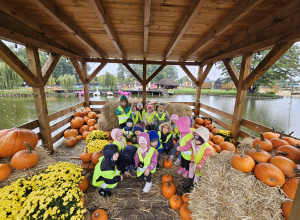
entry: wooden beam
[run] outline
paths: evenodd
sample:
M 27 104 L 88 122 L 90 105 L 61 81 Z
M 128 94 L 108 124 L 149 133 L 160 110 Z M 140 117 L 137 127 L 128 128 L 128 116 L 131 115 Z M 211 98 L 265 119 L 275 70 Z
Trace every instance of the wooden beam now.
M 159 72 L 160 74 L 160 71 L 167 65 L 161 65 L 150 77 L 146 80 L 146 84 L 148 84 Z
M 293 42 L 288 42 L 290 43 L 280 43 L 275 46 L 266 56 L 256 67 L 251 73 L 244 81 L 243 83 L 246 87 L 247 89 L 251 87 L 255 81 L 257 81 L 273 64 L 290 48 L 293 44 Z
M 51 54 L 44 65 L 42 69 L 43 83 L 43 85 L 47 85 L 46 84 L 49 79 L 49 78 L 53 72 L 61 56 L 60 54 Z
M 236 99 L 235 104 L 231 129 L 231 138 L 233 138 L 237 143 L 239 136 L 239 134 L 243 117 L 243 111 L 246 98 L 247 90 L 243 85 L 243 80 L 250 74 L 252 59 L 252 55 L 254 54 L 244 54 L 242 58 L 241 69 L 238 83 Z
M 143 85 L 143 81 L 137 74 L 129 65 L 130 64 L 124 63 L 123 65 L 127 68 L 138 81 Z
M 52 53 L 56 53 L 64 55 L 68 57 L 72 57 L 82 61 L 82 57 L 76 54 L 57 43 L 53 40 L 47 37 L 26 25 L 26 24 L 20 21 L 5 13 L 0 10 L 0 37 L 1 37 L 9 41 L 17 42 L 23 45 L 31 45 L 36 47 L 41 48 Z
M 200 102 L 201 86 L 203 84 L 197 83 L 196 92 L 196 98 L 195 103 L 194 116 L 199 116 L 200 110 Z M 198 77 L 198 82 L 200 82 L 200 81 L 203 76 L 203 66 L 199 66 Z
M 73 59 L 70 59 L 77 73 L 83 84 L 86 83 L 87 83 L 87 76 L 83 74 L 85 73 L 82 72 L 82 69 L 79 64 L 77 60 Z
M 112 25 L 100 0 L 89 0 L 90 3 L 99 21 L 100 21 L 109 37 L 120 55 L 124 59 L 126 59 L 126 53 L 123 48 L 116 34 Z
M 259 22 L 242 32 L 232 39 L 226 42 L 221 46 L 217 49 L 209 53 L 202 57 L 197 59 L 197 61 L 206 63 L 211 62 L 217 62 L 224 59 L 229 58 L 235 57 L 248 52 L 255 52 L 271 48 L 280 42 L 296 41 L 300 39 L 300 22 L 298 22 L 300 19 L 300 1 L 292 1 L 285 6 Z
M 86 83 L 83 83 L 84 90 L 84 94 L 85 102 L 84 100 L 85 104 L 85 107 L 90 107 L 90 106 L 89 102 L 90 104 L 89 91 L 89 82 L 88 84 L 87 80 L 84 82 Z M 86 80 L 87 79 L 87 64 L 86 62 L 82 62 L 81 64 L 82 68 L 82 73 L 84 77 Z
M 232 59 L 228 58 L 230 59 L 224 59 L 223 62 L 230 76 L 236 87 L 237 89 L 238 83 L 239 75 L 238 71 L 233 62 Z
M 11 68 L 27 82 L 30 86 L 35 87 L 38 85 L 38 81 L 37 78 L 31 70 L 27 68 L 27 66 L 10 50 L 0 39 L 0 58 Z
M 182 68 L 182 69 L 187 75 L 194 83 L 196 86 L 198 83 L 197 79 L 193 76 L 193 75 L 188 69 L 186 66 L 182 65 L 179 66 Z
M 147 66 L 145 63 L 143 66 L 143 84 L 142 82 L 143 88 L 143 101 L 142 99 L 143 105 L 146 105 L 146 94 L 147 96 L 146 90 L 147 82 L 146 84 L 147 76 Z
M 47 148 L 50 152 L 53 152 L 53 145 L 51 135 L 50 123 L 48 113 L 46 97 L 44 88 L 42 72 L 41 67 L 38 50 L 37 48 L 28 46 L 27 48 L 26 46 L 26 52 L 28 61 L 28 65 L 30 70 L 37 75 L 38 81 L 38 87 L 33 87 L 33 93 L 34 97 L 37 116 L 39 123 L 39 127 L 42 141 L 42 145 Z
M 262 2 L 264 1 L 262 0 L 249 0 L 247 1 L 241 1 L 241 3 L 232 11 L 220 22 L 207 34 L 190 49 L 182 58 L 182 60 L 186 60 L 190 58 L 193 54 L 202 49 L 217 38 L 219 36 L 231 27 L 238 21 L 240 20 L 251 11 L 255 7 Z
M 143 58 L 145 59 L 147 58 L 148 46 L 149 29 L 151 10 L 151 0 L 145 0 L 144 7 L 144 41 L 143 54 Z
M 198 15 L 199 11 L 203 6 L 205 4 L 206 0 L 193 0 L 188 10 L 185 14 L 185 15 L 181 21 L 181 22 L 178 28 L 174 34 L 162 58 L 162 60 L 166 60 L 168 56 L 172 53 L 173 50 L 188 28 L 192 22 Z
M 102 50 L 99 46 L 86 36 L 86 35 L 80 27 L 76 26 L 76 23 L 69 18 L 64 12 L 60 10 L 58 6 L 51 1 L 45 0 L 32 0 L 32 2 L 39 6 L 43 11 L 56 21 L 69 32 L 73 35 L 92 50 L 96 52 L 100 57 L 106 58 L 107 56 Z
M 214 64 L 208 64 L 206 67 L 206 68 L 203 74 L 202 74 L 200 79 L 198 79 L 198 84 L 199 82 L 200 88 L 202 86 L 213 65 Z
M 298 184 L 295 196 L 293 202 L 289 218 L 289 220 L 295 220 L 299 219 L 300 213 L 300 208 L 299 210 L 300 204 L 300 185 L 298 182 Z
M 105 67 L 107 63 L 105 62 L 101 63 L 93 72 L 93 73 L 90 74 L 87 79 L 87 83 L 90 83 L 101 70 Z

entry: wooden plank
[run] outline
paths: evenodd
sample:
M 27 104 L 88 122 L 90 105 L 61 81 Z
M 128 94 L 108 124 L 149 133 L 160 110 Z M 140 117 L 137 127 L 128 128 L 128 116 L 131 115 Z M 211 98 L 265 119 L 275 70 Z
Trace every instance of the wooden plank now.
M 233 62 L 231 58 L 227 59 L 224 59 L 223 62 L 230 76 L 236 87 L 237 89 L 238 83 L 239 75 L 238 71 Z
M 87 36 L 82 29 L 78 26 L 76 24 L 73 20 L 68 17 L 67 16 L 64 12 L 60 10 L 60 8 L 51 1 L 45 0 L 32 0 L 32 2 L 36 4 L 38 6 L 47 14 L 53 19 L 56 21 L 69 32 L 73 35 L 93 51 L 94 51 L 100 56 L 104 58 L 108 57 L 107 56 L 102 50 L 99 46 L 90 39 Z
M 180 104 L 185 104 L 191 106 L 195 106 L 195 102 L 169 102 L 172 103 L 177 104 L 175 103 Z
M 90 105 L 104 105 L 108 102 L 110 101 L 90 101 Z
M 60 54 L 51 54 L 44 65 L 42 69 L 43 81 L 43 85 L 47 85 L 46 84 L 54 70 L 61 56 Z
M 194 116 L 199 116 L 200 110 L 200 102 L 201 86 L 203 84 L 198 83 L 197 85 L 196 92 L 196 98 L 195 103 Z M 198 82 L 200 82 L 200 81 L 203 76 L 203 66 L 201 66 L 203 65 L 199 66 L 198 75 Z
M 49 121 L 52 121 L 57 119 L 65 115 L 74 111 L 74 112 L 78 109 L 82 107 L 84 107 L 84 102 L 77 104 L 68 108 L 64 109 L 53 114 L 49 115 Z
M 34 120 L 34 121 L 29 122 L 25 124 L 19 126 L 16 128 L 23 128 L 27 129 L 32 130 L 39 127 L 39 123 L 38 120 Z
M 232 115 L 228 113 L 212 107 L 204 104 L 202 103 L 200 103 L 200 107 L 205 109 L 213 113 L 218 115 L 231 121 L 233 120 L 233 115 Z
M 129 65 L 128 63 L 123 63 L 123 64 L 132 74 L 143 86 L 143 81 L 137 74 Z
M 166 60 L 170 55 L 190 25 L 193 21 L 199 14 L 198 14 L 200 10 L 206 2 L 206 0 L 193 0 L 189 8 L 185 14 L 185 15 L 181 20 L 181 22 L 178 28 L 174 34 L 162 58 L 162 60 Z
M 144 35 L 143 58 L 146 59 L 147 57 L 148 49 L 148 45 L 149 29 L 150 20 L 151 4 L 151 0 L 145 0 L 144 7 Z
M 200 115 L 205 116 L 203 117 L 208 117 L 212 118 L 213 122 L 227 130 L 230 130 L 231 129 L 231 125 L 223 121 L 212 116 L 211 115 L 200 110 Z
M 256 137 L 244 131 L 240 130 L 239 133 L 239 137 L 244 138 L 242 139 L 247 138 L 254 138 Z
M 246 87 L 247 89 L 251 87 L 255 81 L 256 81 L 283 55 L 293 44 L 293 42 L 288 42 L 290 43 L 280 43 L 275 46 L 266 56 L 256 67 L 251 73 L 244 81 L 243 83 Z
M 143 90 L 143 96 L 142 101 L 143 105 L 146 105 L 146 98 L 147 94 L 146 90 L 147 82 L 146 84 L 147 76 L 147 65 L 145 64 L 143 64 L 143 84 L 142 82 Z
M 221 22 L 217 23 L 217 25 L 211 29 L 209 33 L 205 34 L 205 36 L 192 47 L 187 53 L 183 55 L 182 60 L 186 60 L 190 58 L 193 54 L 202 49 L 217 38 L 219 36 L 231 27 L 238 21 L 240 20 L 251 11 L 255 7 L 262 2 L 264 1 L 262 0 L 250 0 L 246 1 L 241 1 L 239 5 L 224 18 L 223 18 Z
M 64 131 L 66 130 L 64 130 L 54 136 L 53 138 L 52 136 L 52 143 L 54 143 L 61 139 L 63 136 L 64 138 Z M 71 125 L 70 127 L 65 128 L 67 129 L 71 129 Z
M 38 85 L 38 81 L 36 75 L 28 68 L 27 67 L 13 52 L 0 40 L 0 58 L 9 66 L 19 75 L 31 86 L 34 87 Z
M 182 65 L 179 66 L 182 68 L 182 69 L 187 75 L 194 83 L 196 86 L 198 83 L 197 79 L 193 76 L 193 75 L 188 69 L 186 66 Z
M 68 117 L 67 118 L 55 124 L 50 127 L 51 133 L 55 131 L 69 123 L 73 117 L 73 115 Z
M 98 19 L 103 26 L 105 30 L 112 42 L 116 49 L 123 59 L 126 59 L 126 53 L 121 44 L 116 34 L 108 16 L 100 0 L 89 0 L 90 3 Z
M 165 66 L 166 65 L 162 65 L 149 77 L 146 81 L 146 86 L 158 73 L 159 75 L 160 71 L 162 71 L 162 70 Z
M 82 69 L 79 64 L 77 60 L 70 58 L 72 59 L 70 59 L 78 75 L 82 82 L 82 83 L 86 83 L 87 81 L 87 76 L 83 74 L 85 73 L 82 72 Z
M 89 84 L 101 70 L 105 67 L 107 63 L 105 62 L 101 63 L 93 72 L 93 73 L 90 74 L 87 79 L 87 83 Z
M 299 210 L 300 204 L 300 184 L 298 184 L 295 196 L 293 201 L 292 208 L 290 213 L 289 220 L 298 220 L 300 215 L 300 208 Z

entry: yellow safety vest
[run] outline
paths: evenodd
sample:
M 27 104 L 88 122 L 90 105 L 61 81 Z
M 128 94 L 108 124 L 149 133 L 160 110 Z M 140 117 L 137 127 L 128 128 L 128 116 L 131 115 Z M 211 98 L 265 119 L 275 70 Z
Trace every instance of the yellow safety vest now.
M 187 142 L 193 138 L 193 134 L 191 133 L 190 133 L 186 135 L 181 139 L 180 143 L 180 147 L 181 147 L 185 146 Z M 183 151 L 182 150 L 181 155 L 185 160 L 190 161 L 191 161 L 192 147 L 191 149 L 187 151 Z
M 160 119 L 158 113 L 156 113 L 156 117 L 157 117 L 159 121 L 162 121 L 166 119 L 166 117 L 165 119 L 166 113 L 163 113 L 161 118 Z
M 138 154 L 140 162 L 143 162 L 144 163 L 144 167 L 142 168 L 138 167 L 137 170 L 137 177 L 141 176 L 149 165 L 150 165 L 152 156 L 155 151 L 153 147 L 150 147 L 150 148 L 145 158 L 142 157 L 142 155 L 138 149 Z M 156 165 L 153 170 L 150 172 L 153 173 L 156 171 Z
M 159 139 L 159 140 L 162 144 L 166 144 L 172 136 L 172 133 L 170 133 L 167 137 L 166 141 L 164 142 L 162 142 L 161 135 L 161 131 L 158 131 Z
M 125 131 L 125 128 L 123 128 L 123 134 L 126 135 L 133 135 L 133 130 L 131 130 L 129 134 L 125 133 L 129 131 Z
M 140 113 L 138 110 L 137 112 L 138 113 L 134 116 L 132 113 L 133 119 L 134 126 L 140 119 Z
M 130 111 L 126 114 L 124 109 L 120 106 L 118 106 L 118 110 L 121 112 L 124 111 L 124 114 L 118 115 L 117 115 L 119 120 L 119 124 L 127 123 L 126 122 L 129 117 L 130 119 L 130 115 L 132 112 L 130 108 Z
M 123 136 L 124 147 L 122 148 L 121 144 L 117 141 L 114 141 L 113 144 L 116 144 L 118 147 L 119 152 L 126 146 L 126 141 L 124 137 Z
M 212 150 L 213 154 L 214 155 L 215 155 L 214 151 L 210 145 L 207 142 L 201 146 L 201 148 L 195 157 L 194 171 L 195 175 L 200 176 L 201 176 L 203 172 L 201 169 L 197 174 L 195 171 L 196 165 L 199 163 L 203 156 L 206 148 L 208 147 Z
M 147 119 L 148 123 L 151 123 L 153 120 L 156 113 L 154 112 L 150 114 L 149 119 L 148 117 L 148 113 L 145 113 L 146 121 Z

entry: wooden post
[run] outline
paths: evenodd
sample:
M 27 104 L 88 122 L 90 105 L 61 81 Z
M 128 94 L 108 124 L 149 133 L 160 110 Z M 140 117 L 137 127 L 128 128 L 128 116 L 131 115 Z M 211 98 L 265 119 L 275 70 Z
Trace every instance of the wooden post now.
M 82 62 L 82 73 L 84 77 L 86 80 L 83 84 L 84 90 L 84 94 L 85 102 L 84 100 L 85 106 L 86 107 L 90 107 L 89 100 L 90 102 L 89 97 L 89 82 L 87 80 L 87 67 L 86 62 Z
M 233 115 L 233 119 L 231 129 L 231 138 L 233 138 L 237 143 L 239 136 L 239 134 L 241 126 L 241 122 L 243 118 L 243 114 L 244 106 L 246 98 L 247 90 L 246 86 L 243 85 L 243 80 L 250 74 L 252 59 L 252 55 L 254 54 L 250 54 L 246 53 L 248 54 L 244 54 L 242 59 L 240 75 L 239 75 L 237 91 L 235 106 Z
M 146 97 L 147 93 L 146 91 L 147 81 L 146 83 L 147 78 L 146 73 L 148 72 L 146 72 L 147 70 L 146 69 L 147 65 L 145 64 L 143 64 L 143 84 L 142 82 L 143 88 L 143 101 L 142 99 L 143 105 L 146 105 Z
M 203 74 L 203 66 L 201 65 L 199 66 L 198 77 L 198 83 L 195 85 L 197 85 L 196 90 L 196 96 L 195 105 L 194 116 L 199 116 L 200 110 L 200 101 L 201 85 L 199 83 L 201 78 Z
M 299 204 L 300 206 L 300 184 L 298 184 L 295 196 L 293 202 L 289 218 L 289 220 L 295 220 L 299 219 L 300 213 Z
M 29 68 L 34 74 L 37 77 L 38 81 L 38 85 L 35 87 L 33 87 L 33 92 L 35 103 L 36 111 L 39 123 L 39 127 L 42 141 L 42 145 L 47 148 L 50 152 L 53 152 L 53 146 L 50 127 L 50 123 L 48 114 L 46 98 L 44 87 L 42 72 L 39 56 L 38 49 L 36 48 L 31 47 L 27 46 L 26 50 L 28 61 Z

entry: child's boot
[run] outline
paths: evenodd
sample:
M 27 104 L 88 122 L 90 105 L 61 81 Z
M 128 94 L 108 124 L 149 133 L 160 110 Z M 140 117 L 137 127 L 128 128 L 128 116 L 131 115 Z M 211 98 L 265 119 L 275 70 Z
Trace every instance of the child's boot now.
M 106 197 L 107 197 L 106 193 L 102 188 L 98 188 L 98 192 L 101 196 Z
M 177 172 L 179 174 L 181 174 L 186 170 L 182 167 L 180 167 Z
M 152 186 L 152 181 L 150 182 L 146 182 L 146 183 L 143 189 L 143 192 L 147 192 L 145 193 L 149 192 Z
M 188 178 L 186 182 L 184 183 L 182 187 L 185 189 L 189 189 L 193 184 L 193 178 Z
M 172 161 L 175 159 L 174 155 L 171 155 L 170 158 L 171 162 Z
M 176 165 L 180 165 L 181 163 L 181 161 L 178 157 L 174 163 Z
M 184 178 L 188 178 L 189 173 L 188 169 L 187 171 L 186 169 L 182 175 Z

